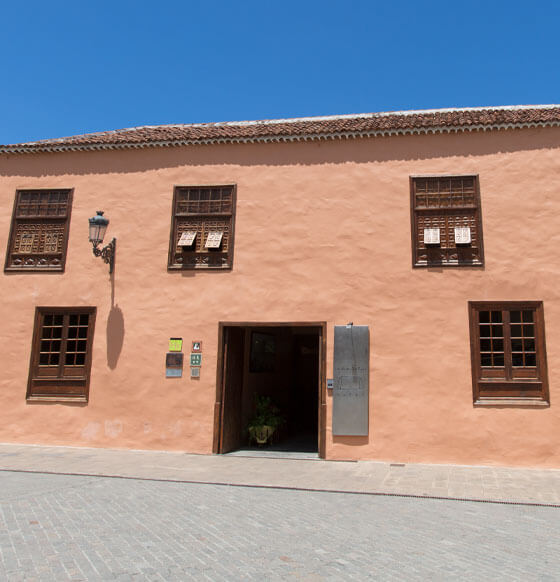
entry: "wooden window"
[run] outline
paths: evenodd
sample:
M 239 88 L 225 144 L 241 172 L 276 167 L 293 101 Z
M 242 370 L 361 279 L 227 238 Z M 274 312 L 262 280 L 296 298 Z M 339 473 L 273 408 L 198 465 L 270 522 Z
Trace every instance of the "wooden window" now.
M 484 262 L 483 252 L 479 189 L 477 176 L 453 176 L 437 177 L 411 177 L 411 211 L 413 267 L 442 266 L 482 266 Z
M 233 258 L 233 241 L 235 206 L 235 186 L 222 186 L 175 187 L 173 203 L 173 209 L 168 266 L 169 270 L 184 269 L 231 269 Z
M 5 266 L 5 271 L 29 271 L 33 272 L 48 271 L 64 271 L 68 238 L 69 223 L 72 203 L 72 190 L 66 189 L 48 190 L 18 190 L 16 194 Z
M 57 308 L 45 307 L 38 307 L 36 311 L 27 397 L 27 401 L 51 401 L 55 400 L 87 402 L 88 398 L 91 357 L 96 307 Z
M 542 302 L 469 302 L 473 389 L 474 401 L 476 405 L 501 404 L 548 405 L 548 385 L 545 340 L 543 306 Z

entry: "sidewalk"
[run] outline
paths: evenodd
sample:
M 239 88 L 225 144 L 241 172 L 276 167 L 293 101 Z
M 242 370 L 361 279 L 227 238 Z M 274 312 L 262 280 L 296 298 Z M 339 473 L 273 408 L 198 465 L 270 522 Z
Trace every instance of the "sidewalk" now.
M 140 451 L 6 444 L 0 444 L 0 470 L 120 477 L 229 485 L 377 494 L 415 496 L 484 501 L 560 505 L 560 470 L 552 470 L 446 465 L 394 464 L 369 461 L 349 462 L 276 458 L 252 458 L 233 456 L 197 455 L 173 452 Z

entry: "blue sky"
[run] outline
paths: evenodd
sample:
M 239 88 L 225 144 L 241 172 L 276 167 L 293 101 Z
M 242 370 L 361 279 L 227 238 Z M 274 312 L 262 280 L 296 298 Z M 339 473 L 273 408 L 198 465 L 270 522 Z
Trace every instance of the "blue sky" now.
M 0 7 L 0 36 L 2 43 L 0 102 L 0 143 L 11 143 L 150 124 L 181 123 L 256 119 L 446 107 L 560 103 L 559 33 L 560 3 L 549 1 L 523 2 L 495 0 L 478 1 L 278 0 L 190 0 L 176 1 L 80 0 L 4 1 Z

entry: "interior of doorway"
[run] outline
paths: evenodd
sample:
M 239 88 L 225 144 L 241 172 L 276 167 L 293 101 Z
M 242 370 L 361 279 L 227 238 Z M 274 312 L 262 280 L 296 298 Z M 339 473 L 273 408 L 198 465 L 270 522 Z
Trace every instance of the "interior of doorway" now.
M 317 458 L 321 452 L 322 416 L 322 394 L 323 326 L 319 324 L 220 324 L 221 348 L 217 397 L 217 429 L 215 433 L 215 452 L 241 455 L 262 456 L 292 456 L 298 458 Z M 285 422 L 275 432 L 270 442 L 265 445 L 258 445 L 250 436 L 248 427 L 254 415 L 258 398 L 268 398 Z

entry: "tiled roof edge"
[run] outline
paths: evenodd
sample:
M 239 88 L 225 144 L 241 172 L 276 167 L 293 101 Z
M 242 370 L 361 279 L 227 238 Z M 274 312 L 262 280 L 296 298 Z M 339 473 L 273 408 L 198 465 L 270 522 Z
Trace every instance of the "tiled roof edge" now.
M 164 140 L 148 139 L 137 141 L 101 141 L 97 143 L 80 143 L 74 140 L 81 138 L 95 139 L 95 136 L 102 136 L 106 139 L 112 134 L 121 136 L 143 130 L 153 130 L 203 128 L 228 128 L 316 122 L 333 123 L 346 120 L 363 120 L 379 118 L 401 118 L 407 116 L 424 116 L 454 113 L 514 111 L 532 110 L 536 112 L 549 109 L 560 109 L 560 105 L 535 105 L 531 106 L 511 106 L 424 110 L 364 114 L 237 122 L 222 122 L 198 124 L 146 126 L 47 140 L 0 146 L 0 153 L 9 154 L 21 154 L 94 150 L 140 149 L 154 147 L 175 147 L 196 145 L 256 143 L 272 143 L 383 137 L 399 135 L 411 135 L 453 133 L 560 126 L 560 114 L 553 119 L 517 122 L 453 125 L 426 125 L 402 128 L 394 127 L 353 131 L 326 131 L 317 132 L 295 131 L 295 133 L 241 136 L 216 136 L 189 138 L 177 138 Z

